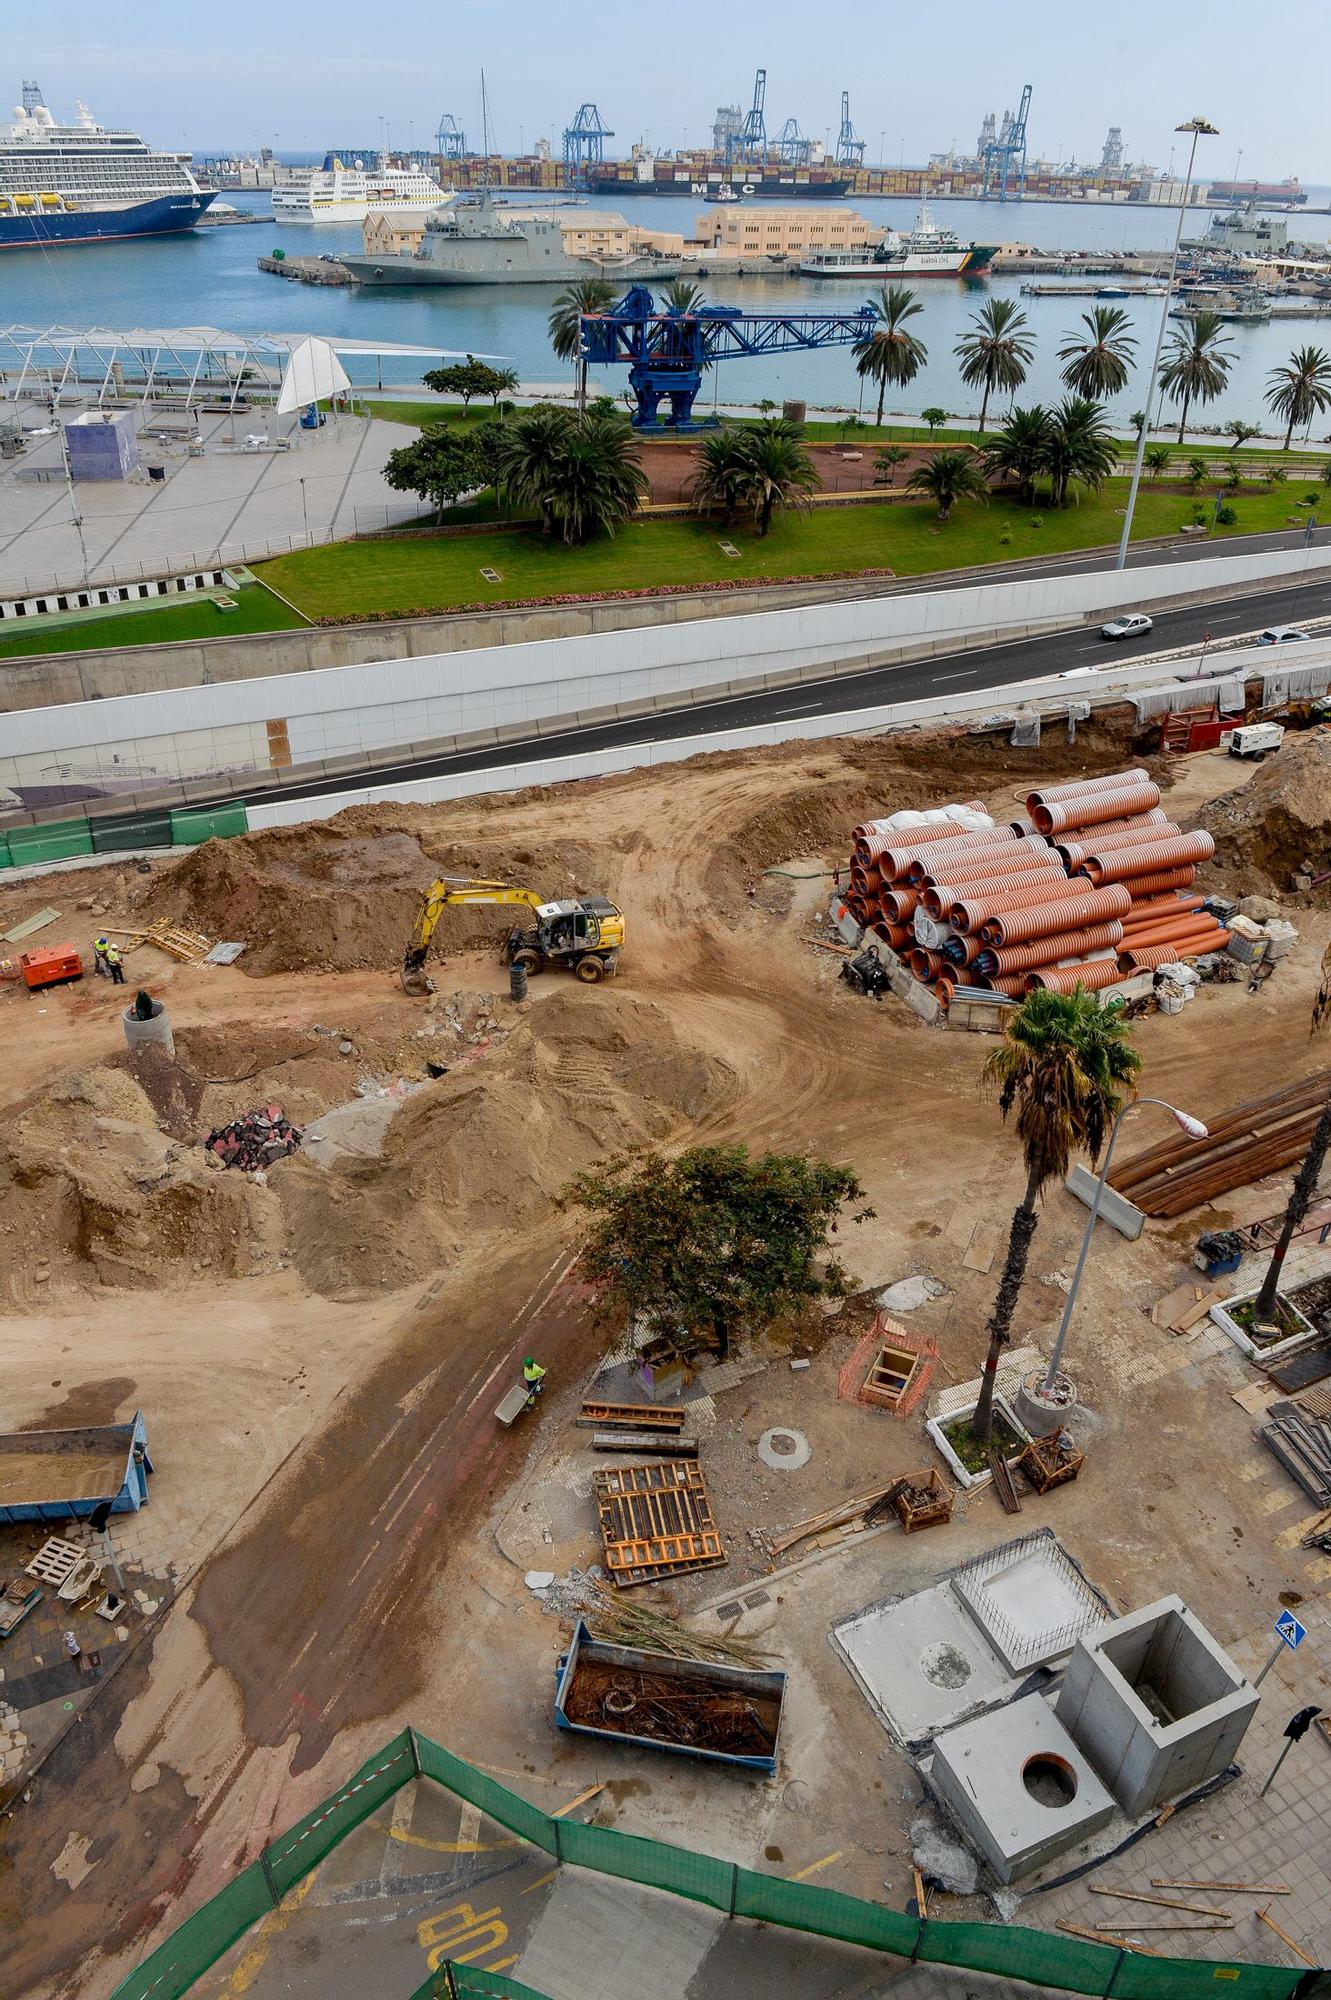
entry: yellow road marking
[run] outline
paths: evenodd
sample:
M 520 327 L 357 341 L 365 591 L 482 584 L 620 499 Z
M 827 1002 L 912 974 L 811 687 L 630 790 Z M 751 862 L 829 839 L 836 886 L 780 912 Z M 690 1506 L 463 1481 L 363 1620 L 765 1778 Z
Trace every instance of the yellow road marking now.
M 843 1850 L 836 1850 L 811 1864 L 788 1879 L 795 1881 L 802 1881 L 826 1868 L 841 1858 Z
M 389 1838 L 417 1847 L 440 1853 L 486 1853 L 524 1846 L 525 1842 L 515 1839 L 487 1843 L 471 1840 L 446 1841 L 423 1836 L 401 1829 L 390 1827 Z
M 554 1880 L 558 1877 L 560 1870 L 557 1868 L 550 1871 L 522 1889 L 519 1894 L 525 1895 L 534 1891 Z
M 516 1954 L 494 1963 L 484 1969 L 491 1974 L 496 1975 L 510 1968 L 518 1963 L 518 1956 Z
M 263 1919 L 255 1932 L 253 1945 L 239 1960 L 222 1991 L 226 1996 L 238 1996 L 247 1993 L 265 1965 L 273 1939 L 288 1927 L 292 1918 L 312 1889 L 318 1873 L 317 1868 L 283 1899 L 279 1906 Z

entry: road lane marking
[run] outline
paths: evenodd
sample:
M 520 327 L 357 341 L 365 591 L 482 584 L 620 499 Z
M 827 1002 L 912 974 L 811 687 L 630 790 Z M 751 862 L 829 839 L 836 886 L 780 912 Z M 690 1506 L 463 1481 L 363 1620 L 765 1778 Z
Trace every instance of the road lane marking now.
M 843 1850 L 836 1850 L 811 1864 L 788 1879 L 798 1882 L 803 1881 L 826 1868 L 841 1858 Z
M 557 1879 L 560 1872 L 559 1868 L 555 1868 L 520 1890 L 520 1894 L 524 1896 L 540 1888 Z
M 497 1852 L 521 1847 L 527 1844 L 516 1838 L 489 1843 L 472 1840 L 445 1841 L 390 1827 L 389 1838 L 411 1846 L 441 1853 L 460 1854 Z

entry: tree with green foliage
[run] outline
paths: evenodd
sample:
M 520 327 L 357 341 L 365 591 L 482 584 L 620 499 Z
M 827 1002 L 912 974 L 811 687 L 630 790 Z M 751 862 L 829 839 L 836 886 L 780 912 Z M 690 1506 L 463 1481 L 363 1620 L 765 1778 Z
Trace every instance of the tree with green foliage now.
M 766 418 L 745 430 L 743 496 L 753 510 L 758 536 L 767 536 L 775 509 L 807 509 L 808 496 L 819 488 L 820 478 L 803 444 L 801 426 L 780 418 Z
M 722 510 L 724 527 L 730 529 L 746 494 L 750 460 L 746 433 L 734 425 L 726 424 L 703 435 L 693 450 L 693 471 L 689 485 L 690 499 L 699 512 Z
M 878 389 L 876 424 L 881 426 L 887 386 L 904 387 L 914 380 L 927 358 L 927 350 L 923 343 L 907 329 L 907 322 L 922 312 L 923 308 L 915 293 L 906 286 L 894 285 L 882 288 L 876 309 L 878 317 L 873 330 L 857 339 L 852 350 L 859 376 L 876 384 Z
M 595 1311 L 602 1324 L 621 1329 L 640 1325 L 687 1357 L 709 1349 L 724 1360 L 741 1335 L 755 1336 L 826 1298 L 846 1297 L 851 1283 L 829 1243 L 848 1207 L 856 1224 L 872 1217 L 861 1185 L 851 1169 L 796 1155 L 751 1156 L 742 1144 L 692 1147 L 669 1161 L 657 1154 L 625 1156 L 578 1175 L 562 1191 L 560 1205 L 581 1210 L 590 1220 L 578 1251 L 578 1274 L 596 1290 Z
M 1224 433 L 1232 439 L 1230 449 L 1235 452 L 1250 439 L 1261 435 L 1260 427 L 1251 425 L 1240 419 L 1232 419 L 1223 426 Z
M 1148 448 L 1145 454 L 1144 463 L 1152 478 L 1159 478 L 1170 466 L 1172 459 L 1172 452 L 1168 446 L 1158 445 Z
M 539 506 L 543 522 L 561 521 L 565 546 L 577 546 L 601 531 L 613 536 L 616 526 L 635 512 L 649 483 L 641 466 L 637 439 L 625 414 L 612 405 L 610 411 L 552 412 L 564 422 L 546 425 L 533 450 L 530 431 L 525 445 L 526 469 L 506 472 L 506 483 L 517 497 Z M 521 431 L 520 419 L 512 428 Z
M 1097 490 L 1118 466 L 1117 447 L 1100 405 L 1082 397 L 1070 397 L 1049 414 L 1041 456 L 1041 469 L 1050 479 L 1051 503 L 1060 509 L 1067 504 L 1069 489 L 1074 484 Z
M 552 348 L 558 360 L 576 363 L 576 396 L 579 409 L 585 405 L 587 384 L 587 364 L 582 352 L 581 317 L 606 312 L 616 300 L 616 287 L 604 279 L 584 278 L 572 283 L 556 297 L 549 315 L 547 325 Z
M 1189 476 L 1189 483 L 1195 491 L 1204 481 L 1207 475 L 1208 467 L 1207 461 L 1199 455 L 1195 455 L 1188 458 Z
M 1086 332 L 1084 337 L 1073 336 L 1058 351 L 1058 359 L 1065 364 L 1062 371 L 1062 380 L 1078 397 L 1098 401 L 1119 393 L 1126 387 L 1136 348 L 1136 340 L 1130 329 L 1132 322 L 1127 311 L 1119 307 L 1096 307 L 1080 316 Z
M 1294 428 L 1308 425 L 1331 404 L 1331 357 L 1324 348 L 1308 345 L 1295 350 L 1286 364 L 1271 371 L 1265 400 L 1275 415 L 1288 420 L 1283 449 L 1289 452 Z
M 1003 1349 L 1010 1342 L 1013 1319 L 1038 1221 L 1036 1202 L 1049 1181 L 1063 1181 L 1075 1152 L 1086 1151 L 1094 1165 L 1114 1118 L 1134 1089 L 1141 1062 L 1118 1004 L 1102 1008 L 1098 996 L 1079 987 L 1069 996 L 1038 989 L 1010 1013 L 1002 1044 L 986 1060 L 982 1077 L 996 1092 L 1004 1120 L 1014 1111 L 1026 1174 L 1025 1190 L 1012 1218 L 1003 1270 L 988 1328 L 989 1341 L 977 1407 L 969 1428 L 981 1445 L 991 1440 L 996 1375 Z
M 676 277 L 661 287 L 658 295 L 660 302 L 666 311 L 683 316 L 694 314 L 706 303 L 706 295 L 701 286 L 684 277 Z
M 879 448 L 875 453 L 875 464 L 881 474 L 885 474 L 885 483 L 890 487 L 894 485 L 896 469 L 910 458 L 909 448 L 895 444 Z
M 968 449 L 953 448 L 934 451 L 913 470 L 907 482 L 907 490 L 928 495 L 936 504 L 939 522 L 948 521 L 954 504 L 969 499 L 985 505 L 989 496 L 984 459 Z
M 1016 483 L 1022 500 L 1028 505 L 1033 503 L 1038 478 L 1044 466 L 1044 458 L 1050 425 L 1050 414 L 1044 406 L 1014 407 L 1004 428 L 989 441 L 986 450 L 986 462 L 990 471 Z
M 1323 464 L 1321 472 L 1321 480 L 1324 485 L 1331 486 L 1331 457 L 1328 457 Z
M 552 498 L 562 445 L 573 416 L 567 410 L 548 404 L 538 404 L 507 421 L 496 447 L 497 485 L 510 505 L 533 508 L 539 513 L 544 537 L 551 537 L 556 517 Z
M 1011 395 L 1024 384 L 1034 349 L 1026 315 L 1013 300 L 990 299 L 971 320 L 970 331 L 959 340 L 954 351 L 959 361 L 961 378 L 969 387 L 982 389 L 982 403 L 978 429 L 983 434 L 990 397 L 995 389 Z
M 473 394 L 490 396 L 494 408 L 497 408 L 500 395 L 509 396 L 517 392 L 520 386 L 518 372 L 508 367 L 496 368 L 482 362 L 474 362 L 472 369 Z
M 948 421 L 951 413 L 941 406 L 928 406 L 921 411 L 921 419 L 928 426 L 931 443 L 937 429 Z
M 1178 444 L 1183 444 L 1189 407 L 1195 402 L 1205 405 L 1222 393 L 1234 358 L 1223 336 L 1223 323 L 1214 311 L 1204 310 L 1195 313 L 1185 327 L 1172 332 L 1158 379 L 1171 400 L 1181 404 Z
M 436 506 L 438 520 L 442 520 L 443 512 L 465 493 L 489 483 L 486 466 L 471 434 L 441 425 L 426 429 L 416 440 L 391 452 L 384 464 L 383 477 L 392 490 L 416 493 Z
M 518 378 L 512 369 L 494 369 L 468 353 L 464 362 L 429 371 L 422 378 L 425 386 L 438 395 L 458 395 L 467 409 L 473 397 L 488 395 L 497 403 L 499 394 L 518 388 Z
M 1131 414 L 1130 423 L 1134 437 L 1138 439 L 1147 428 L 1149 420 L 1148 413 L 1142 410 L 1137 410 Z

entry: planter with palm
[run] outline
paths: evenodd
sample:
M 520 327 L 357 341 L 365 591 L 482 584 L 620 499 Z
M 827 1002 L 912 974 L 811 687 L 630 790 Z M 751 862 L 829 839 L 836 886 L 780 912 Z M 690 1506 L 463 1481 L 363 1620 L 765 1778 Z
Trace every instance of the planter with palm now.
M 1223 338 L 1223 323 L 1213 311 L 1198 311 L 1186 326 L 1171 335 L 1159 379 L 1170 400 L 1181 403 L 1178 443 L 1183 443 L 1189 409 L 1193 401 L 1204 405 L 1215 399 L 1224 389 L 1232 361 L 1232 354 Z
M 1043 469 L 1051 419 L 1048 410 L 1038 405 L 1014 408 L 1003 430 L 988 442 L 986 460 L 989 470 L 1017 484 L 1020 497 L 1028 506 L 1034 501 L 1037 479 Z
M 1313 346 L 1306 346 L 1294 351 L 1286 365 L 1271 371 L 1265 401 L 1274 414 L 1288 420 L 1283 449 L 1289 452 L 1294 428 L 1308 424 L 1331 404 L 1331 359 L 1326 350 Z
M 1063 382 L 1079 397 L 1100 401 L 1119 393 L 1126 387 L 1136 349 L 1136 340 L 1130 330 L 1132 322 L 1126 310 L 1116 307 L 1098 307 L 1081 316 L 1086 337 L 1072 337 L 1058 352 L 1058 359 L 1065 364 L 1062 371 Z
M 508 435 L 498 456 L 499 481 L 510 502 L 532 506 L 539 512 L 544 533 L 549 537 L 556 522 L 562 523 L 565 545 L 578 545 L 600 530 L 613 535 L 615 526 L 635 512 L 648 483 L 640 465 L 637 440 L 624 413 L 612 405 L 579 414 L 540 404 L 506 425 Z
M 1012 1012 L 1001 1046 L 985 1062 L 983 1077 L 996 1090 L 1003 1118 L 1014 1112 L 1026 1173 L 1025 1189 L 1011 1221 L 1006 1257 L 988 1329 L 989 1341 L 977 1406 L 969 1429 L 978 1443 L 987 1444 L 992 1434 L 994 1389 L 1001 1353 L 1010 1340 L 1014 1315 L 1039 1217 L 1035 1205 L 1047 1183 L 1064 1178 L 1074 1154 L 1084 1150 L 1093 1162 L 1141 1067 L 1119 1007 L 1101 1007 L 1098 997 L 1079 988 L 1070 996 L 1037 990 Z
M 747 433 L 728 424 L 705 435 L 695 447 L 693 454 L 694 469 L 689 486 L 691 500 L 699 511 L 722 510 L 724 527 L 730 528 L 745 495 L 749 462 Z
M 1013 300 L 990 299 L 971 320 L 971 330 L 956 344 L 955 353 L 960 363 L 960 377 L 970 388 L 982 388 L 982 403 L 978 430 L 983 434 L 990 397 L 995 389 L 1011 395 L 1024 384 L 1034 349 L 1026 317 Z
M 807 496 L 818 488 L 821 480 L 802 442 L 799 427 L 780 418 L 768 418 L 746 430 L 743 497 L 752 508 L 759 537 L 767 535 L 775 509 L 807 508 Z
M 983 504 L 988 501 L 988 486 L 984 460 L 972 451 L 954 448 L 935 451 L 914 469 L 907 483 L 907 491 L 925 493 L 936 503 L 939 522 L 947 521 L 955 504 L 962 500 L 973 500 Z
M 1320 1178 L 1331 1144 L 1331 1097 L 1329 1093 L 1293 1187 L 1279 1234 L 1261 1287 L 1254 1302 L 1253 1319 L 1271 1321 L 1278 1313 L 1280 1280 L 1288 1250 L 1303 1221 L 1318 1189 Z M 1327 946 L 1322 958 L 1320 982 L 1311 1013 L 1310 1035 L 1315 1035 L 1331 1021 L 1331 946 Z
M 852 349 L 858 374 L 877 385 L 878 391 L 875 423 L 881 427 L 886 389 L 889 384 L 899 388 L 913 381 L 927 358 L 927 350 L 923 343 L 908 330 L 907 323 L 923 311 L 922 305 L 910 287 L 894 285 L 882 288 L 877 306 L 878 319 L 872 331 L 856 341 Z
M 1082 397 L 1070 397 L 1048 415 L 1039 468 L 1049 476 L 1052 505 L 1062 509 L 1067 503 L 1069 488 L 1074 482 L 1094 490 L 1112 473 L 1118 464 L 1117 448 L 1100 406 Z
M 579 410 L 586 404 L 587 364 L 582 354 L 580 319 L 585 314 L 603 313 L 615 302 L 616 290 L 610 282 L 599 279 L 580 279 L 570 285 L 556 297 L 548 318 L 548 333 L 554 353 L 562 361 L 576 363 L 576 389 Z

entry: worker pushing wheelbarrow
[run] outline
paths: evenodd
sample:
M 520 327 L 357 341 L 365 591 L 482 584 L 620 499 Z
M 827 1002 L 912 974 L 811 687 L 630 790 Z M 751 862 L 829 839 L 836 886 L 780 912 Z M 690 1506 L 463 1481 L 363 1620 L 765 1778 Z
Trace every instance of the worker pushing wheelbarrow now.
M 508 1426 L 533 1405 L 543 1392 L 546 1369 L 530 1355 L 523 1360 L 521 1380 L 504 1397 L 495 1412 L 496 1420 Z

